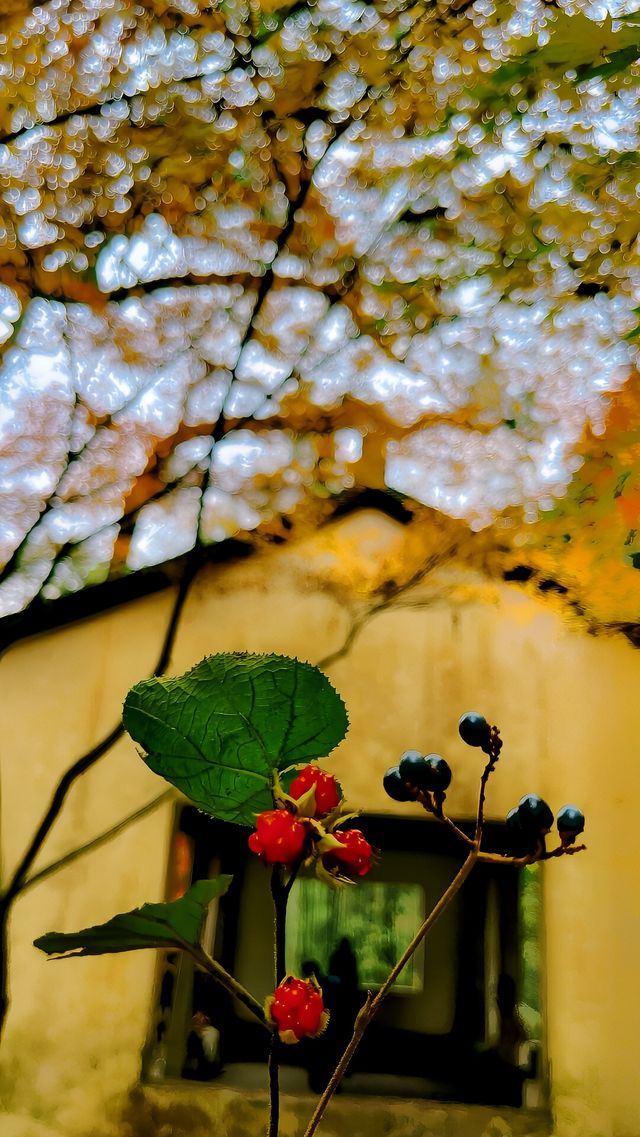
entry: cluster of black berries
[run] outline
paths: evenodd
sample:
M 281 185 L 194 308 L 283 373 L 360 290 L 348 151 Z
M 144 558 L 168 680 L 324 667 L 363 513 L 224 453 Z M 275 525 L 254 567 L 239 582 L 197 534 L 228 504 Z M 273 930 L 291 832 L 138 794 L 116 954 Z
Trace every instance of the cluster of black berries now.
M 404 802 L 416 799 L 420 792 L 444 793 L 451 781 L 451 769 L 443 758 L 435 754 L 423 755 L 415 750 L 408 750 L 402 755 L 398 765 L 390 768 L 383 777 L 383 785 L 386 792 L 393 800 Z
M 516 807 L 509 811 L 506 820 L 506 832 L 509 851 L 516 856 L 527 856 L 538 851 L 554 822 L 554 815 L 548 804 L 539 795 L 529 794 L 524 796 Z M 556 823 L 562 847 L 573 844 L 577 836 L 584 831 L 585 817 L 581 810 L 573 805 L 566 805 L 558 812 Z
M 449 765 L 443 758 L 435 754 L 423 755 L 415 750 L 408 750 L 402 756 L 397 766 L 392 767 L 384 774 L 383 785 L 386 792 L 393 800 L 404 802 L 416 799 L 420 793 L 431 793 L 442 796 L 450 784 L 452 775 Z M 474 712 L 468 712 L 459 720 L 459 732 L 463 740 L 471 746 L 481 747 L 486 753 L 498 753 L 502 743 L 497 737 L 498 731 L 489 725 L 484 717 Z
M 387 795 L 396 801 L 403 802 L 419 800 L 432 812 L 440 813 L 445 793 L 451 782 L 452 772 L 447 762 L 437 754 L 424 755 L 415 750 L 408 750 L 402 756 L 397 766 L 392 767 L 384 774 L 383 783 Z M 512 856 L 529 856 L 544 850 L 544 839 L 554 824 L 553 812 L 545 801 L 534 793 L 523 796 L 517 807 L 510 811 L 506 819 L 506 832 L 509 851 Z M 475 712 L 468 712 L 460 718 L 458 727 L 461 738 L 470 746 L 478 747 L 490 756 L 489 773 L 498 759 L 502 744 L 498 729 L 490 725 L 483 716 Z M 566 805 L 557 813 L 556 824 L 563 848 L 573 844 L 577 836 L 584 830 L 585 819 L 581 810 L 573 805 Z

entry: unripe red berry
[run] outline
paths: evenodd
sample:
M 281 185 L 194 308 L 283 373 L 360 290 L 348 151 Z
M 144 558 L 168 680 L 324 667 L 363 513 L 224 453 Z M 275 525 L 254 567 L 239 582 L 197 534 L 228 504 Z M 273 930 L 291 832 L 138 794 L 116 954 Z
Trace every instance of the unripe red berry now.
M 312 980 L 305 980 L 287 976 L 276 989 L 273 996 L 268 1000 L 266 1008 L 268 1017 L 276 1024 L 281 1040 L 290 1043 L 299 1041 L 304 1037 L 313 1037 L 319 1034 L 326 1026 L 328 1015 L 324 1007 L 322 992 L 318 985 Z
M 285 809 L 266 811 L 257 816 L 256 830 L 248 839 L 249 848 L 268 864 L 290 864 L 298 860 L 303 852 L 308 835 L 308 826 Z
M 342 848 L 333 848 L 322 855 L 322 862 L 325 869 L 330 872 L 335 870 L 342 875 L 355 876 L 364 876 L 370 871 L 373 852 L 372 848 L 360 830 L 352 829 L 341 832 L 337 832 L 332 835 L 341 843 Z
M 291 797 L 298 800 L 313 787 L 315 788 L 315 818 L 323 818 L 339 805 L 342 796 L 339 785 L 334 776 L 321 770 L 315 765 L 308 765 L 296 775 L 292 782 L 289 791 Z

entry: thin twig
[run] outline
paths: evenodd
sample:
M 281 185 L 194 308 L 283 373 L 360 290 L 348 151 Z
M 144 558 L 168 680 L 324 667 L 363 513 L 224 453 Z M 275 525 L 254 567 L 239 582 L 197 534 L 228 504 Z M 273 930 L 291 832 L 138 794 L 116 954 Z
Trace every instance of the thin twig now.
M 312 1137 L 333 1095 L 336 1091 L 343 1077 L 365 1031 L 376 1014 L 402 970 L 424 938 L 451 902 L 478 861 L 494 858 L 492 854 L 484 854 L 480 852 L 484 820 L 484 808 L 487 782 L 498 760 L 502 745 L 497 728 L 492 726 L 488 748 L 489 757 L 481 778 L 478 806 L 474 837 L 470 838 L 444 814 L 441 800 L 422 795 L 422 805 L 452 830 L 470 849 L 459 871 L 425 920 L 375 996 L 369 992 L 364 1005 L 356 1018 L 352 1036 L 335 1069 L 321 1097 L 303 1137 Z M 518 863 L 518 859 L 497 857 L 501 863 Z M 527 858 L 523 863 L 529 863 Z
M 437 815 L 439 820 L 453 832 L 458 839 L 468 846 L 474 846 L 474 840 L 465 833 L 446 815 L 442 814 L 443 815 Z
M 124 726 L 120 722 L 98 743 L 68 768 L 61 778 L 55 790 L 50 803 L 22 859 L 16 869 L 2 899 L 3 905 L 10 903 L 21 890 L 31 866 L 36 858 L 63 806 L 69 791 L 76 780 L 96 763 L 124 734 Z M 153 677 L 160 675 L 167 669 L 174 643 L 180 617 L 194 573 L 193 561 L 188 561 L 181 579 L 158 661 L 152 673 Z
M 580 852 L 586 850 L 586 845 L 562 845 L 548 851 L 543 848 L 529 854 L 521 856 L 514 856 L 507 854 L 483 852 L 478 849 L 477 862 L 517 867 L 522 867 L 536 863 L 540 861 Z M 476 842 L 454 823 L 452 819 L 441 810 L 433 807 L 426 794 L 421 793 L 417 799 L 429 813 L 453 832 L 456 837 L 469 847 L 476 848 Z
M 458 547 L 457 543 L 453 543 L 439 553 L 430 555 L 427 559 L 412 575 L 408 580 L 394 587 L 392 591 L 383 598 L 374 603 L 358 616 L 354 618 L 340 647 L 329 653 L 316 662 L 315 666 L 323 669 L 344 658 L 348 653 L 360 634 L 372 619 L 388 610 L 398 606 L 398 599 L 418 584 L 436 568 L 456 553 Z
M 502 747 L 502 741 L 497 727 L 491 726 L 489 741 L 487 745 L 488 759 L 481 776 L 478 802 L 476 826 L 474 841 L 477 850 L 480 851 L 484 822 L 484 810 L 487 784 L 490 776 L 499 758 Z
M 82 856 L 106 844 L 123 831 L 136 822 L 156 810 L 161 805 L 175 797 L 175 791 L 172 789 L 165 791 L 125 817 L 98 836 L 72 850 L 27 878 L 21 887 L 21 893 L 51 876 Z
M 518 867 L 523 867 L 550 859 L 586 851 L 587 845 L 560 846 L 552 850 L 520 857 L 484 852 L 479 852 L 477 858 L 478 862 Z
M 474 847 L 474 839 L 469 836 L 455 824 L 451 818 L 443 812 L 442 801 L 435 803 L 431 793 L 422 791 L 418 795 L 416 799 L 422 805 L 426 812 L 432 814 L 439 821 L 449 828 L 459 840 L 469 847 Z
M 474 848 L 468 855 L 460 869 L 423 923 L 375 996 L 368 993 L 367 998 L 356 1019 L 352 1036 L 335 1069 L 318 1103 L 303 1137 L 312 1137 L 343 1077 L 365 1031 L 383 1003 L 398 976 L 421 942 L 451 902 L 472 870 L 478 858 L 478 851 Z
M 120 722 L 99 742 L 69 767 L 60 779 L 46 811 L 6 889 L 0 897 L 0 1035 L 3 1028 L 9 1003 L 8 994 L 8 922 L 12 904 L 21 891 L 30 883 L 28 873 L 46 840 L 64 805 L 68 794 L 75 782 L 104 756 L 124 734 L 124 727 Z M 186 560 L 158 659 L 152 675 L 157 676 L 165 672 L 169 664 L 181 616 L 191 583 L 200 560 L 199 554 L 195 550 Z
M 486 786 L 490 775 L 494 767 L 493 761 L 490 757 L 481 776 L 477 814 L 477 819 L 474 840 L 475 845 L 479 850 L 482 838 L 484 822 L 484 808 L 486 792 Z

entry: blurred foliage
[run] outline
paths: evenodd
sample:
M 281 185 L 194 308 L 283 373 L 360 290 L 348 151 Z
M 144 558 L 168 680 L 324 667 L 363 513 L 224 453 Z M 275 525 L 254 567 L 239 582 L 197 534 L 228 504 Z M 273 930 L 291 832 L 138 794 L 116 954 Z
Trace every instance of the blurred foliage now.
M 238 538 L 252 546 L 303 536 L 359 491 L 381 490 L 404 502 L 427 549 L 435 531 L 465 559 L 559 600 L 595 631 L 622 628 L 634 639 L 640 568 L 639 386 L 636 374 L 639 272 L 640 16 L 626 0 L 485 0 L 454 5 L 406 0 L 280 2 L 276 0 L 161 0 L 46 3 L 35 8 L 2 0 L 0 270 L 0 335 L 5 342 L 0 423 L 3 501 L 0 611 L 9 613 L 181 555 L 196 543 Z
M 542 907 L 540 866 L 536 865 L 525 866 L 519 875 L 519 913 L 521 957 L 521 972 L 519 1013 L 523 1020 L 529 1041 L 540 1042 L 542 1038 L 541 993 L 541 951 L 540 938 L 542 926 Z

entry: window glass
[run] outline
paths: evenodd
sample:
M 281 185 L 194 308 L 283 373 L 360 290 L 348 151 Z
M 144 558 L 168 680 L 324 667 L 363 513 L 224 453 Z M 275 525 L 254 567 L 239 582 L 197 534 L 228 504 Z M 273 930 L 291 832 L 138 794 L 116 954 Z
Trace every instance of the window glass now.
M 361 989 L 377 988 L 381 984 L 419 927 L 424 917 L 425 897 L 423 888 L 416 883 L 358 882 L 356 887 L 345 887 L 339 891 L 332 891 L 320 880 L 302 879 L 295 882 L 290 897 L 287 918 L 287 970 L 300 975 L 305 962 L 317 961 L 323 975 L 331 975 L 331 960 L 344 937 L 349 941 L 356 959 L 358 984 Z M 395 993 L 422 991 L 423 981 L 424 951 L 420 949 L 408 962 L 394 988 Z

